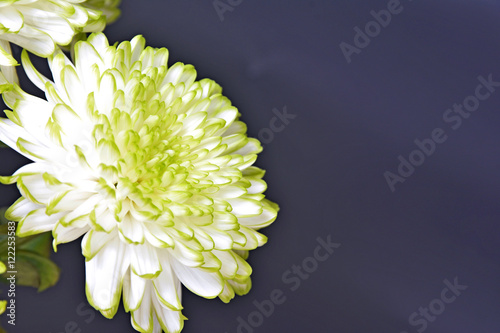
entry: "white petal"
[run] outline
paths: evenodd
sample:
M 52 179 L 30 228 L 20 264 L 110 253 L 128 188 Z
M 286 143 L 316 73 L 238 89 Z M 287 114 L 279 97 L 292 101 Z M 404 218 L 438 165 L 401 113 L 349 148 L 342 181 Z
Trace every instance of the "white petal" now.
M 239 154 L 243 156 L 246 155 L 253 154 L 257 154 L 261 152 L 262 151 L 262 147 L 260 143 L 257 139 L 251 138 L 249 138 L 249 140 L 247 144 L 243 147 L 233 152 L 230 153 L 235 154 Z
M 49 11 L 27 6 L 18 6 L 24 18 L 25 24 L 44 32 L 48 34 L 57 44 L 66 45 L 70 43 L 75 33 L 75 32 L 70 23 L 66 19 L 61 16 Z
M 84 89 L 83 85 L 82 85 L 77 73 L 73 66 L 66 66 L 62 73 L 62 80 L 64 85 L 65 91 L 69 101 L 70 101 L 74 111 L 78 114 L 80 118 L 86 116 L 86 110 L 85 110 L 87 95 L 83 94 Z
M 11 207 L 9 207 L 5 214 L 6 218 L 13 220 L 19 220 L 25 217 L 30 212 L 44 207 L 43 205 L 39 205 L 32 202 L 28 200 L 23 197 L 22 197 L 16 201 Z
M 86 290 L 89 301 L 95 308 L 99 309 L 104 316 L 108 318 L 112 318 L 116 312 L 118 307 L 121 293 L 122 280 L 129 266 L 127 251 L 127 247 L 116 237 L 110 241 L 90 260 L 86 261 Z
M 214 243 L 214 247 L 217 249 L 222 250 L 227 250 L 231 249 L 233 245 L 233 241 L 232 237 L 228 234 L 228 232 L 217 229 L 211 226 L 207 226 L 209 227 L 203 227 L 201 228 L 204 232 L 210 236 Z
M 105 231 L 107 233 L 111 232 L 116 226 L 118 222 L 116 220 L 114 214 L 110 210 L 106 201 L 102 202 L 97 204 L 94 209 L 93 215 L 91 215 L 92 223 L 94 224 L 95 228 L 101 231 Z
M 66 243 L 73 241 L 80 237 L 91 229 L 88 225 L 80 227 L 72 226 L 67 227 L 59 223 L 58 223 L 53 231 L 54 241 L 55 244 Z
M 41 57 L 47 57 L 52 54 L 55 50 L 56 45 L 50 36 L 44 33 L 29 26 L 24 26 L 19 33 L 13 34 L 6 34 L 2 35 L 2 38 L 20 46 L 37 55 Z
M 212 196 L 219 198 L 225 199 L 230 198 L 236 198 L 241 196 L 247 193 L 247 192 L 243 187 L 231 185 L 227 185 L 229 186 L 223 186 Z
M 251 287 L 251 280 L 252 279 L 248 278 L 247 279 L 239 280 L 238 279 L 232 280 L 226 280 L 229 284 L 234 290 L 238 295 L 244 295 L 248 293 L 250 291 Z
M 60 127 L 67 137 L 71 138 L 77 135 L 80 137 L 79 133 L 82 129 L 81 119 L 76 112 L 66 105 L 62 104 L 57 104 L 54 108 L 52 114 L 52 118 Z M 66 145 L 65 144 L 66 148 L 70 148 L 76 140 L 71 140 L 72 142 Z
M 136 310 L 140 305 L 142 301 L 144 295 L 146 284 L 149 281 L 140 277 L 135 274 L 129 269 L 125 276 L 123 283 L 123 301 L 125 308 L 127 312 Z
M 53 191 L 55 190 L 47 187 L 44 179 L 42 174 L 36 174 L 34 175 L 29 175 L 21 177 L 22 181 L 22 184 L 17 184 L 20 186 L 25 186 L 25 188 L 20 188 L 21 192 L 24 192 L 23 196 L 27 197 L 31 197 L 37 203 L 46 205 L 52 196 L 54 196 L 57 192 Z
M 0 141 L 4 143 L 14 150 L 28 158 L 33 160 L 32 156 L 28 154 L 21 151 L 17 145 L 18 140 L 20 135 L 25 134 L 27 136 L 31 136 L 22 129 L 22 128 L 12 122 L 11 120 L 7 119 L 0 118 Z
M 167 259 L 161 262 L 162 266 L 162 271 L 158 277 L 153 280 L 153 282 L 156 293 L 157 296 L 164 305 L 175 310 L 181 310 L 182 306 L 180 300 L 180 282 L 176 275 L 173 272 Z
M 154 313 L 152 307 L 152 283 L 148 280 L 145 287 L 144 295 L 141 303 L 138 309 L 132 312 L 131 321 L 134 328 L 139 331 L 144 332 L 151 332 L 153 325 L 153 321 Z
M 237 109 L 234 107 L 228 107 L 223 109 L 222 109 L 214 114 L 213 117 L 222 119 L 226 122 L 224 128 L 228 128 L 237 118 L 239 114 Z M 225 134 L 224 136 L 229 136 L 229 134 Z
M 197 228 L 193 231 L 195 232 L 195 236 L 198 241 L 203 247 L 204 251 L 208 251 L 213 249 L 215 245 L 214 242 L 210 236 L 205 232 L 199 228 Z
M 5 59 L 0 52 L 0 69 L 1 72 L 4 76 L 6 80 L 11 83 L 19 84 L 19 81 L 16 69 L 16 67 L 14 66 L 6 65 L 8 66 L 2 65 L 3 60 L 5 60 Z M 0 46 L 0 51 L 3 49 Z
M 167 307 L 160 303 L 156 297 L 153 297 L 153 303 L 157 319 L 161 325 L 162 328 L 167 332 L 173 333 L 181 331 L 183 327 L 183 323 L 184 317 L 180 311 L 173 310 Z
M 226 200 L 231 205 L 232 209 L 231 213 L 238 217 L 246 217 L 258 215 L 262 214 L 262 205 L 258 201 L 250 199 L 242 198 L 234 198 Z
M 167 74 L 164 79 L 163 84 L 171 83 L 176 84 L 180 82 L 184 82 L 186 86 L 190 86 L 194 81 L 196 77 L 196 72 L 192 65 L 185 65 L 181 63 L 177 63 L 168 69 Z
M 18 32 L 22 28 L 23 24 L 23 15 L 13 6 L 6 6 L 0 8 L 0 20 L 1 24 L 11 32 Z
M 82 242 L 82 253 L 88 261 L 95 256 L 105 245 L 115 240 L 118 236 L 116 231 L 108 233 L 94 230 L 92 230 L 83 237 Z
M 267 185 L 265 181 L 261 179 L 250 177 L 245 178 L 250 181 L 251 185 L 248 189 L 247 187 L 247 192 L 250 194 L 257 194 L 262 193 L 267 189 Z
M 246 124 L 240 121 L 234 121 L 224 132 L 224 136 L 228 136 L 234 134 L 242 134 L 247 132 L 247 128 Z
M 239 223 L 248 227 L 253 228 L 262 228 L 267 226 L 274 222 L 277 216 L 277 211 L 265 205 L 261 214 L 259 215 L 248 217 L 241 217 L 238 219 Z
M 73 15 L 68 19 L 71 23 L 72 24 L 77 27 L 81 27 L 85 26 L 88 22 L 89 21 L 89 17 L 88 13 L 86 9 L 79 6 L 75 6 L 74 9 L 75 11 Z M 78 0 L 77 2 L 84 2 L 86 1 L 82 1 Z
M 142 36 L 138 35 L 133 38 L 130 42 L 132 55 L 131 56 L 131 63 L 138 61 L 141 54 L 144 49 L 146 42 L 144 38 Z M 168 62 L 164 61 L 166 62 L 156 65 L 159 66 L 164 65 Z M 168 58 L 168 52 L 167 50 L 166 54 L 167 60 Z M 160 53 L 164 56 L 165 51 Z M 157 54 L 158 58 L 162 58 L 158 55 Z
M 36 69 L 32 63 L 30 58 L 26 50 L 23 50 L 21 57 L 23 67 L 28 77 L 40 90 L 44 90 L 45 88 L 45 84 L 50 81 L 49 80 L 49 79 L 42 74 L 37 70 Z M 47 101 L 42 100 L 45 102 Z
M 246 240 L 244 244 L 245 245 L 241 245 L 235 241 L 233 249 L 237 250 L 250 250 L 255 249 L 263 245 L 267 242 L 267 237 L 260 233 L 254 230 L 241 225 L 237 233 L 243 235 Z M 234 231 L 228 231 L 235 239 Z
M 219 295 L 219 297 L 223 302 L 227 303 L 236 296 L 234 290 L 228 282 L 226 281 L 223 292 Z
M 175 245 L 173 248 L 169 248 L 170 253 L 180 262 L 184 265 L 192 267 L 198 267 L 202 265 L 204 260 L 202 254 L 199 252 L 203 249 L 197 242 L 196 245 L 201 247 L 197 249 L 194 249 L 188 246 L 188 242 L 179 241 L 175 241 Z M 195 244 L 190 244 L 193 245 Z
M 91 44 L 83 42 L 79 42 L 75 44 L 75 65 L 77 72 L 79 78 L 82 84 L 89 89 L 94 89 L 93 85 L 98 82 L 94 82 L 95 78 L 93 72 L 93 67 L 95 63 L 99 66 L 103 66 L 103 62 L 101 57 L 94 47 Z M 91 91 L 85 91 L 86 94 Z
M 164 227 L 160 226 L 155 223 L 145 223 L 145 236 L 148 242 L 156 247 L 173 247 L 175 243 L 171 236 L 167 233 L 168 229 Z
M 128 212 L 122 219 L 122 221 L 118 224 L 120 232 L 127 241 L 127 242 L 131 242 L 135 244 L 142 244 L 144 241 L 144 230 L 143 223 L 139 221 L 134 220 Z
M 146 243 L 142 244 L 134 245 L 127 245 L 130 251 L 132 271 L 136 274 L 141 277 L 148 278 L 152 278 L 158 275 L 161 271 L 161 267 L 157 253 L 157 249 Z
M 9 42 L 0 38 L 0 65 L 5 66 L 15 66 L 18 62 L 13 58 L 11 49 L 10 44 Z M 9 77 L 5 76 L 8 80 L 8 81 L 12 82 L 9 78 Z
M 215 298 L 222 292 L 224 284 L 220 273 L 216 272 L 210 272 L 202 268 L 193 268 L 185 266 L 173 258 L 171 261 L 172 267 L 177 276 L 184 286 L 197 295 L 207 298 Z
M 97 33 L 90 35 L 87 41 L 89 43 L 94 47 L 98 54 L 104 54 L 109 46 L 108 40 L 107 40 L 106 36 L 102 33 Z
M 48 213 L 54 212 L 67 211 L 73 211 L 69 215 L 67 219 L 65 219 L 65 223 L 69 223 L 73 219 L 90 213 L 93 206 L 98 202 L 99 196 L 91 195 L 93 194 L 85 191 L 80 191 L 77 189 L 69 189 L 71 190 L 54 195 L 49 201 L 47 205 L 47 209 Z
M 18 226 L 17 233 L 18 236 L 23 237 L 48 231 L 53 229 L 58 220 L 65 214 L 61 213 L 55 214 L 49 216 L 45 212 L 45 208 L 41 208 L 33 211 L 27 215 L 24 219 L 21 220 Z
M 236 275 L 237 270 L 238 272 L 238 265 L 236 260 L 234 256 L 231 252 L 233 252 L 229 250 L 225 251 L 213 250 L 212 253 L 217 256 L 218 260 L 219 259 L 222 264 L 220 271 L 224 278 L 227 279 L 233 279 Z

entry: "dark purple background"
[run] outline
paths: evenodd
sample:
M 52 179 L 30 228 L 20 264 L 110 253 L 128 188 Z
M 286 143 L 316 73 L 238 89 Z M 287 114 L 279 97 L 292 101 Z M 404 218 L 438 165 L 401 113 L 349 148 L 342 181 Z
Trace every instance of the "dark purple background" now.
M 205 300 L 185 291 L 183 303 L 188 320 L 183 332 L 237 333 L 239 315 L 244 318 L 257 309 L 253 302 L 267 300 L 273 289 L 283 290 L 286 299 L 254 332 L 295 332 L 386 333 L 415 332 L 424 325 L 411 326 L 407 318 L 441 296 L 445 279 L 469 286 L 427 327 L 424 332 L 495 333 L 500 331 L 499 201 L 500 177 L 500 90 L 494 93 L 455 131 L 442 119 L 444 111 L 474 93 L 480 75 L 500 81 L 499 2 L 491 0 L 401 0 L 403 10 L 348 64 L 339 46 L 341 42 L 353 44 L 355 26 L 362 28 L 373 19 L 369 12 L 387 8 L 388 1 L 336 1 L 244 0 L 220 19 L 211 0 L 124 0 L 122 17 L 105 31 L 112 42 L 126 40 L 141 32 L 150 46 L 169 47 L 172 62 L 179 61 L 196 65 L 200 78 L 208 77 L 217 81 L 241 112 L 252 136 L 257 137 L 274 116 L 272 110 L 285 108 L 296 117 L 267 144 L 257 163 L 267 170 L 268 196 L 282 206 L 277 222 L 263 232 L 270 238 L 267 245 L 251 253 L 250 262 L 254 268 L 252 292 L 244 297 L 237 297 L 228 306 L 217 300 Z M 74 332 L 106 332 L 134 332 L 122 307 L 114 320 L 76 312 L 88 310 L 84 290 L 84 263 L 78 242 L 62 246 L 53 257 L 63 271 L 58 285 L 40 294 L 30 288 L 18 288 L 17 328 L 13 329 L 2 320 L 11 332 Z M 392 193 L 383 176 L 384 171 L 397 172 L 399 154 L 406 158 L 416 147 L 413 140 L 429 138 L 434 128 L 443 128 L 448 139 Z M 319 236 L 343 244 L 292 292 L 281 275 L 313 254 Z M 9 174 L 26 162 L 12 151 L 2 149 L 1 175 Z M 15 187 L 2 186 L 1 206 L 9 205 L 19 196 Z

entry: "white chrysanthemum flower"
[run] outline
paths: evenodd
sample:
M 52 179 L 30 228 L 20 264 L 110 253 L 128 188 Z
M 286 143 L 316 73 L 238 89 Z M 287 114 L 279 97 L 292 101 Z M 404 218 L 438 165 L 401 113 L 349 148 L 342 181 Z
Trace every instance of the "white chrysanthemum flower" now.
M 3 94 L 6 104 L 13 109 L 0 123 L 0 140 L 34 162 L 21 168 L 11 177 L 0 178 L 3 183 L 16 183 L 23 196 L 7 210 L 7 217 L 19 222 L 18 234 L 22 236 L 53 230 L 54 245 L 72 241 L 83 235 L 82 248 L 86 261 L 86 291 L 90 303 L 107 317 L 112 317 L 117 310 L 122 290 L 125 309 L 132 312 L 132 325 L 141 332 L 179 332 L 182 328 L 181 283 L 193 292 L 206 298 L 218 297 L 226 302 L 249 291 L 251 268 L 245 260 L 249 251 L 264 244 L 267 237 L 256 231 L 274 222 L 278 206 L 264 198 L 266 184 L 262 179 L 264 171 L 253 165 L 262 148 L 258 140 L 247 137 L 245 124 L 239 120 L 238 110 L 221 93 L 221 87 L 207 78 L 197 82 L 195 67 L 179 63 L 167 68 L 168 50 L 146 47 L 141 36 L 111 47 L 103 34 L 92 34 L 87 41 L 75 44 L 75 64 L 60 52 L 49 58 L 54 83 L 34 69 L 25 51 L 22 57 L 28 76 L 46 95 L 47 101 L 27 94 L 16 85 Z
M 13 66 L 17 65 L 17 61 L 12 56 L 9 43 L 14 43 L 41 57 L 47 57 L 55 51 L 57 45 L 68 45 L 76 34 L 80 32 L 95 32 L 102 31 L 106 24 L 106 15 L 113 21 L 119 14 L 115 8 L 120 1 L 113 0 L 10 0 L 0 0 L 0 66 L 6 77 L 11 81 L 15 81 L 17 77 Z

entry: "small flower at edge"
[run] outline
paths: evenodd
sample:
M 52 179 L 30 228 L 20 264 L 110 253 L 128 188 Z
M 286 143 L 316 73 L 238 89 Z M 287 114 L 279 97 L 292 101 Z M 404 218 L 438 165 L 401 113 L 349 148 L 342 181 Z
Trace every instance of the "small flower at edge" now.
M 53 1 L 47 0 L 37 0 L 29 1 L 11 0 L 10 4 L 0 6 L 0 68 L 9 82 L 17 82 L 17 76 L 15 68 L 17 62 L 12 55 L 10 43 L 16 44 L 41 57 L 47 57 L 55 52 L 57 45 L 66 45 L 70 44 L 74 36 L 81 32 L 95 32 L 102 31 L 106 24 L 106 19 L 109 23 L 119 17 L 119 10 L 116 8 L 120 2 L 119 0 L 88 0 L 76 3 L 68 0 Z

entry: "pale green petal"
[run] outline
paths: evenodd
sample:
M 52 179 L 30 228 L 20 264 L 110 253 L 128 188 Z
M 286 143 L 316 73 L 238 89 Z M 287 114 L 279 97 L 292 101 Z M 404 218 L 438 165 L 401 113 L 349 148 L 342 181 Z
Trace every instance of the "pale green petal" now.
M 45 214 L 45 209 L 42 208 L 31 211 L 30 213 L 20 220 L 17 230 L 17 236 L 22 237 L 37 234 L 53 230 L 57 222 L 63 215 L 62 213 L 54 214 L 49 216 Z
M 0 302 L 0 314 L 3 314 L 5 312 L 7 305 L 7 301 L 3 300 L 1 301 Z
M 152 297 L 152 299 L 156 316 L 155 319 L 157 319 L 162 329 L 166 332 L 176 333 L 181 331 L 183 328 L 183 323 L 185 318 L 180 311 L 176 310 L 172 310 L 170 307 L 166 306 L 159 301 L 156 297 Z M 160 331 L 156 325 L 155 326 L 155 330 Z
M 181 287 L 179 280 L 172 270 L 168 261 L 164 260 L 162 263 L 163 268 L 161 274 L 157 278 L 153 280 L 154 289 L 158 298 L 162 304 L 174 310 L 182 310 L 182 307 L 180 299 Z
M 8 41 L 1 39 L 0 40 L 0 65 L 3 66 L 13 66 L 17 65 L 17 61 L 12 57 L 10 45 Z M 8 79 L 8 77 L 7 76 L 7 81 L 12 81 Z M 2 69 L 2 72 L 4 72 L 4 69 Z
M 0 23 L 3 27 L 7 29 L 7 32 L 14 33 L 18 32 L 22 28 L 24 24 L 23 20 L 23 16 L 16 6 L 4 6 L 0 8 Z
M 142 245 L 141 244 L 135 245 L 126 245 L 130 247 L 129 248 L 131 263 L 131 268 L 133 273 L 141 277 L 149 279 L 158 276 L 161 272 L 161 267 L 158 256 L 158 253 L 156 249 L 147 243 Z
M 123 301 L 126 312 L 137 310 L 141 304 L 145 291 L 146 285 L 148 280 L 140 277 L 129 270 L 125 275 L 123 282 Z
M 86 262 L 86 291 L 89 302 L 107 318 L 112 318 L 118 309 L 122 285 L 123 278 L 128 267 L 128 258 L 126 245 L 121 243 L 117 237 L 107 244 L 97 253 L 95 257 Z
M 16 44 L 41 57 L 47 57 L 53 53 L 56 49 L 56 44 L 49 35 L 41 31 L 29 26 L 24 26 L 19 34 L 8 33 L 2 35 L 2 38 L 12 43 Z
M 219 272 L 211 272 L 202 268 L 192 268 L 183 265 L 176 260 L 172 260 L 171 264 L 174 271 L 183 285 L 194 293 L 206 298 L 213 298 L 218 296 L 223 291 L 223 279 Z
M 152 292 L 152 287 L 149 281 L 146 285 L 143 298 L 139 308 L 132 312 L 132 326 L 137 330 L 141 332 L 152 332 L 154 323 L 153 315 L 154 313 L 153 309 Z

